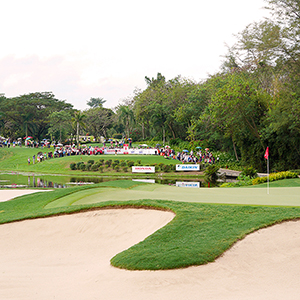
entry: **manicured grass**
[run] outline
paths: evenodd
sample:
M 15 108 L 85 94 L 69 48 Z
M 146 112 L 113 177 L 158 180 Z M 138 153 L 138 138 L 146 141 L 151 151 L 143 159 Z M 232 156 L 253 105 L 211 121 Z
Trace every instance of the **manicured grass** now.
M 267 205 L 290 206 L 300 206 L 300 187 L 293 187 L 271 188 L 267 195 L 267 189 L 231 188 L 224 189 L 216 188 L 209 188 L 192 189 L 156 184 L 150 184 L 135 186 L 125 191 L 122 189 L 115 189 L 112 193 L 112 189 L 95 188 L 91 190 L 85 190 L 74 193 L 66 197 L 62 197 L 50 203 L 47 207 L 61 207 L 67 205 L 85 205 L 94 204 L 107 201 L 120 201 L 149 199 L 158 200 L 163 200 L 187 202 L 210 203 L 249 205 Z M 108 186 L 105 182 L 103 185 Z
M 66 213 L 72 213 L 90 209 L 96 209 L 108 207 L 141 207 L 168 210 L 173 212 L 177 215 L 170 223 L 153 234 L 140 243 L 119 254 L 112 258 L 111 263 L 116 267 L 135 270 L 148 270 L 171 269 L 203 264 L 213 261 L 233 245 L 237 240 L 254 231 L 267 226 L 287 220 L 300 218 L 300 207 L 237 205 L 211 204 L 215 201 L 216 192 L 225 189 L 197 189 L 198 194 L 208 190 L 207 196 L 211 203 L 203 203 L 191 202 L 195 196 L 195 190 L 183 189 L 177 201 L 167 201 L 166 197 L 172 189 L 162 191 L 159 186 L 129 181 L 106 182 L 91 186 L 85 186 L 63 189 L 23 196 L 10 201 L 0 203 L 0 223 L 10 222 L 20 220 Z M 114 195 L 120 192 L 126 199 L 128 194 L 132 197 L 132 193 L 139 193 L 142 198 L 145 193 L 160 194 L 161 200 L 146 199 L 117 201 L 111 200 Z M 244 190 L 256 197 L 257 193 L 264 189 L 226 189 L 234 195 L 235 191 Z M 94 202 L 83 201 L 87 195 L 99 200 Z M 295 189 L 299 198 L 299 188 L 278 188 L 274 190 L 284 190 Z M 285 193 L 285 199 L 281 199 L 283 204 L 289 198 L 289 194 Z M 172 187 L 178 195 L 180 188 Z M 107 198 L 103 199 L 103 195 L 108 191 Z M 268 205 L 274 204 L 271 197 Z
M 269 186 L 272 188 L 279 187 L 300 187 L 300 179 L 298 178 L 292 178 L 290 179 L 280 180 L 269 182 Z M 251 188 L 267 188 L 267 183 L 263 183 L 261 184 L 250 186 L 247 187 Z
M 173 165 L 179 162 L 176 160 L 170 159 L 166 159 L 161 156 L 153 155 L 94 155 L 90 156 L 88 155 L 68 156 L 66 157 L 49 159 L 39 163 L 32 164 L 32 156 L 35 155 L 40 151 L 48 153 L 48 151 L 53 151 L 53 149 L 28 148 L 24 147 L 21 148 L 17 147 L 15 148 L 0 148 L 0 170 L 4 170 L 22 172 L 30 172 L 50 174 L 68 174 L 82 176 L 80 175 L 99 176 L 105 175 L 114 176 L 131 176 L 131 169 L 126 173 L 121 170 L 119 173 L 111 169 L 104 168 L 102 173 L 99 171 L 78 171 L 80 170 L 73 171 L 69 168 L 71 163 L 83 162 L 86 163 L 92 159 L 96 162 L 100 159 L 109 160 L 130 160 L 136 163 L 139 159 L 143 165 L 149 165 L 157 163 L 171 164 Z M 29 156 L 31 160 L 31 164 L 28 166 L 27 160 Z M 180 174 L 176 173 L 177 177 L 184 175 L 185 177 L 187 174 Z M 135 174 L 135 176 L 144 176 L 144 174 Z M 168 173 L 168 176 L 172 176 L 172 173 Z M 149 176 L 153 176 L 150 173 Z

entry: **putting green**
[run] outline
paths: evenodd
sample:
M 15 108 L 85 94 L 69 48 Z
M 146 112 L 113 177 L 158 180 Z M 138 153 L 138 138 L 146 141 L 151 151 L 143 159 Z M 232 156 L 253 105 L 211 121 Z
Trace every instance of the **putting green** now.
M 191 202 L 208 203 L 239 204 L 243 205 L 247 204 L 254 205 L 296 206 L 300 206 L 300 187 L 290 187 L 270 188 L 267 195 L 267 189 L 259 188 L 255 189 L 243 188 L 205 188 L 195 189 L 183 188 L 172 186 L 167 186 L 156 184 L 143 184 L 129 188 L 121 188 L 105 187 L 93 188 L 73 193 L 73 194 L 60 198 L 48 204 L 45 208 L 55 208 L 74 205 L 93 204 L 108 201 L 116 201 L 139 200 L 143 199 L 166 200 Z

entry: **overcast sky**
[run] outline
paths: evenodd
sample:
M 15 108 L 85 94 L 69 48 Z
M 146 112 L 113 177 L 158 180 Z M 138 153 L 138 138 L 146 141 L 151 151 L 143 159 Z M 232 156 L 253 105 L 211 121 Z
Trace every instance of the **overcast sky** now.
M 92 97 L 100 97 L 106 99 L 105 107 L 114 107 L 124 99 L 132 95 L 135 88 L 145 89 L 144 76 L 155 77 L 158 72 L 162 73 L 168 80 L 178 75 L 199 81 L 218 71 L 223 57 L 226 52 L 225 43 L 232 45 L 235 40 L 233 35 L 241 31 L 250 23 L 261 20 L 268 14 L 263 8 L 266 3 L 262 0 L 243 1 L 239 0 L 217 0 L 213 1 L 193 0 L 180 1 L 176 0 L 87 0 L 83 1 L 55 0 L 50 1 L 32 0 L 10 0 L 1 2 L 0 6 L 1 16 L 0 20 L 1 36 L 0 59 L 0 92 L 9 97 L 35 92 L 52 91 L 57 98 L 73 104 L 76 109 L 87 109 L 86 102 Z

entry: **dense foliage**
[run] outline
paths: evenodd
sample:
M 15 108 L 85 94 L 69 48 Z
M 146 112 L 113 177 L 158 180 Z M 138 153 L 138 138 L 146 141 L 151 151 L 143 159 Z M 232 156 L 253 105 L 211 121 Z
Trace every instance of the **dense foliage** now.
M 236 161 L 242 161 L 244 165 L 252 166 L 259 171 L 266 171 L 266 163 L 263 156 L 265 149 L 269 145 L 272 171 L 277 171 L 300 168 L 300 47 L 300 6 L 298 0 L 266 0 L 272 18 L 251 24 L 238 34 L 236 44 L 229 48 L 219 72 L 210 76 L 202 82 L 196 82 L 178 76 L 168 80 L 159 72 L 155 78 L 145 77 L 147 87 L 143 90 L 136 89 L 133 96 L 128 98 L 113 110 L 102 107 L 106 101 L 102 98 L 91 98 L 87 103 L 90 108 L 81 114 L 72 112 L 71 105 L 57 99 L 50 93 L 36 93 L 8 99 L 4 96 L 0 97 L 0 133 L 5 136 L 15 137 L 25 135 L 31 135 L 39 139 L 46 134 L 55 136 L 61 140 L 72 133 L 78 140 L 79 132 L 94 135 L 98 140 L 101 135 L 107 138 L 115 136 L 130 137 L 134 141 L 153 140 L 176 145 L 187 142 L 192 146 L 200 146 L 230 153 L 235 156 Z M 62 111 L 70 111 L 70 114 L 63 114 Z

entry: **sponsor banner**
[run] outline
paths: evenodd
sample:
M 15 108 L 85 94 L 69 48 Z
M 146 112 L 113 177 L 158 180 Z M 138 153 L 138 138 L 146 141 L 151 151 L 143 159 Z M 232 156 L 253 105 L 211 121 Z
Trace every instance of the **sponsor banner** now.
M 155 167 L 149 166 L 132 166 L 132 172 L 135 173 L 155 173 Z
M 199 171 L 200 169 L 200 165 L 198 164 L 176 164 L 176 171 Z
M 123 148 L 117 148 L 113 149 L 104 149 L 104 154 L 124 154 L 124 152 Z
M 132 181 L 142 182 L 149 183 L 155 183 L 155 179 L 132 179 Z
M 157 149 L 130 149 L 127 147 L 123 147 L 125 148 L 105 149 L 104 150 L 104 154 L 127 154 L 144 155 L 153 155 L 157 154 Z
M 200 188 L 200 182 L 176 182 L 176 186 L 181 187 L 196 188 Z

